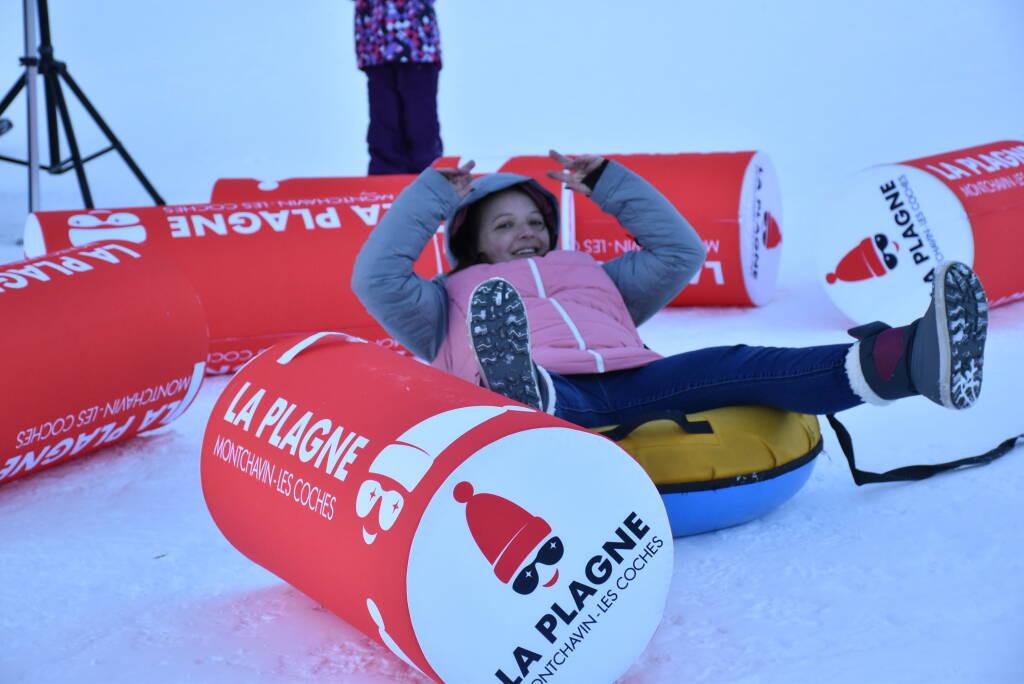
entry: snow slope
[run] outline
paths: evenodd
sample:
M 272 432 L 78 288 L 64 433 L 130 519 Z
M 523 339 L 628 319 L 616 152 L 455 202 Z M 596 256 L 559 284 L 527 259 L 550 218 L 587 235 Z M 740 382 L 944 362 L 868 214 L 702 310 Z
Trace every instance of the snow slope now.
M 774 160 L 784 193 L 786 244 L 778 298 L 764 308 L 672 311 L 660 314 L 640 332 L 662 354 L 727 342 L 800 345 L 841 341 L 846 324 L 811 277 L 814 237 L 828 226 L 831 202 L 846 177 L 865 166 L 1021 136 L 1024 5 L 1007 0 L 820 3 L 807 1 L 695 3 L 661 0 L 640 3 L 441 0 L 438 5 L 446 59 L 439 102 L 447 153 L 485 159 L 547 150 L 617 152 L 765 150 Z M 676 542 L 677 565 L 664 621 L 644 655 L 622 681 L 636 684 L 675 681 L 738 684 L 797 682 L 1024 682 L 1024 525 L 1024 449 L 987 467 L 909 484 L 856 488 L 831 435 L 809 483 L 794 499 L 770 516 L 738 528 Z M 0 489 L 0 682 L 423 682 L 379 645 L 237 553 L 216 530 L 202 502 L 197 457 L 206 420 L 225 380 L 213 379 L 182 418 L 160 431 Z M 169 203 L 203 201 L 218 176 L 357 175 L 365 168 L 365 86 L 352 58 L 351 3 L 324 0 L 139 3 L 126 0 L 51 0 L 54 45 L 79 82 Z M 993 310 L 984 395 L 973 410 L 955 414 L 918 399 L 845 412 L 864 468 L 879 469 L 975 454 L 1024 429 L 1021 400 L 1024 303 Z M 2 163 L 0 170 L 0 263 L 13 260 L 26 202 L 24 169 Z M 88 166 L 96 201 L 101 207 L 146 204 L 148 198 L 120 162 L 109 154 Z M 20 2 L 0 5 L 0 43 L 8 51 L 0 85 L 18 77 Z M 73 175 L 44 178 L 44 208 L 80 207 Z M 0 139 L 0 155 L 24 156 L 24 99 L 8 112 L 17 128 Z M 83 149 L 96 148 L 100 136 L 76 110 Z M 30 372 L 8 359 L 2 373 Z M 17 321 L 5 321 L 4 334 L 17 334 Z

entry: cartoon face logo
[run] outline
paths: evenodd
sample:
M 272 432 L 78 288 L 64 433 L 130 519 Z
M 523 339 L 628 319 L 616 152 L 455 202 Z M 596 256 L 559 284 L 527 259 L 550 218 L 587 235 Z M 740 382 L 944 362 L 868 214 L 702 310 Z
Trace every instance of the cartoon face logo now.
M 482 554 L 493 567 L 494 574 L 502 583 L 511 584 L 514 591 L 522 595 L 530 595 L 541 583 L 541 566 L 555 566 L 564 555 L 564 547 L 560 537 L 551 534 L 552 529 L 545 519 L 533 515 L 512 501 L 491 493 L 476 493 L 469 482 L 463 481 L 456 485 L 453 495 L 457 502 L 466 505 L 466 520 L 472 537 Z M 559 570 L 552 567 L 553 572 L 543 584 L 547 589 L 558 581 Z
M 459 438 L 486 422 L 507 412 L 533 411 L 525 407 L 507 406 L 468 406 L 446 411 L 423 420 L 407 430 L 379 453 L 368 469 L 368 478 L 361 484 L 356 497 L 355 507 L 357 516 L 364 520 L 362 531 L 363 540 L 368 545 L 374 543 L 379 534 L 389 531 L 396 523 L 405 505 L 405 498 L 415 490 L 440 454 Z M 375 520 L 370 516 L 376 510 Z
M 108 210 L 93 210 L 84 214 L 76 214 L 68 218 L 69 233 L 69 240 L 73 246 L 80 246 L 103 240 L 121 240 L 139 243 L 145 243 L 147 235 L 145 227 L 141 224 L 138 216 L 129 212 L 112 212 Z
M 356 498 L 356 512 L 358 517 L 366 519 L 376 508 L 377 512 L 377 525 L 380 532 L 385 532 L 391 529 L 398 518 L 404 506 L 404 497 L 400 492 L 387 489 L 375 479 L 369 479 L 362 482 Z M 369 531 L 364 524 L 363 531 L 364 542 L 370 545 L 374 542 L 378 533 Z
M 877 233 L 872 237 L 864 238 L 860 243 L 841 258 L 834 271 L 827 274 L 826 279 L 829 284 L 833 284 L 838 281 L 849 282 L 855 282 L 883 276 L 890 272 L 898 266 L 898 260 L 895 252 L 899 252 L 899 243 L 890 240 L 884 233 Z M 891 244 L 893 251 L 887 251 Z

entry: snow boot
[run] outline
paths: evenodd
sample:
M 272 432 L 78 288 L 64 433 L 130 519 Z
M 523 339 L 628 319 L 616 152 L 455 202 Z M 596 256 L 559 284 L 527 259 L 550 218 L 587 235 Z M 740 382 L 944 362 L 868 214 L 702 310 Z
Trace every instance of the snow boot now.
M 847 355 L 846 371 L 854 392 L 868 403 L 883 404 L 894 399 L 920 394 L 945 407 L 957 409 L 969 408 L 977 399 L 981 391 L 984 347 L 987 330 L 987 297 L 977 276 L 965 263 L 947 262 L 936 269 L 931 302 L 923 317 L 906 326 L 895 329 L 876 321 L 848 331 L 859 340 Z
M 512 284 L 501 278 L 492 278 L 478 285 L 471 295 L 468 323 L 471 342 L 481 371 L 485 386 L 495 392 L 539 410 L 553 413 L 554 391 L 550 376 L 532 361 L 529 333 L 529 326 L 524 303 Z

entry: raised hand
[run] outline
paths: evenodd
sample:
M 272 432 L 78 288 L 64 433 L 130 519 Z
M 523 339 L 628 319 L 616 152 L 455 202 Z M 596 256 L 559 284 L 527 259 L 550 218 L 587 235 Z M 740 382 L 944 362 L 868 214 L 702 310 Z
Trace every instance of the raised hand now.
M 592 171 L 596 169 L 604 162 L 604 158 L 596 155 L 582 155 L 569 158 L 554 150 L 549 150 L 549 156 L 561 165 L 566 170 L 562 171 L 549 171 L 546 175 L 565 184 L 570 188 L 587 196 L 591 195 L 591 189 L 583 183 L 583 179 Z
M 438 168 L 437 171 L 443 175 L 452 185 L 456 192 L 460 197 L 464 197 L 469 193 L 472 177 L 470 173 L 475 165 L 475 161 L 470 160 L 461 166 L 456 168 Z

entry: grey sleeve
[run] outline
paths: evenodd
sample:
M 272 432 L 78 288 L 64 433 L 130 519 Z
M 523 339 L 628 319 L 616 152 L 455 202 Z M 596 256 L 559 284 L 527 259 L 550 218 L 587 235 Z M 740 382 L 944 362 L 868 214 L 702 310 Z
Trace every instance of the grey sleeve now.
M 435 170 L 428 168 L 400 194 L 377 226 L 370 234 L 355 262 L 351 283 L 352 289 L 371 315 L 400 343 L 416 355 L 429 361 L 434 359 L 447 331 L 447 295 L 442 279 L 426 280 L 413 271 L 414 264 L 452 207 L 456 205 L 459 198 L 449 181 Z
M 617 162 L 611 161 L 601 175 L 590 197 L 604 211 L 613 216 L 638 242 L 640 249 L 626 253 L 602 265 L 619 290 L 634 322 L 638 325 L 647 320 L 669 303 L 694 277 L 703 264 L 706 254 L 704 243 L 691 225 L 661 193 L 644 179 Z

